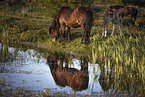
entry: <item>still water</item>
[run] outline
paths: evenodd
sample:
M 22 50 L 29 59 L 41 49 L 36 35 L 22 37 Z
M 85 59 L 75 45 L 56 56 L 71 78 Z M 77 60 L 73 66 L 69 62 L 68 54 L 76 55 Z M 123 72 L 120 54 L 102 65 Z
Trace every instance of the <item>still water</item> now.
M 100 71 L 98 64 L 92 65 L 94 64 L 90 64 L 90 63 L 86 57 L 76 58 L 75 55 L 68 54 L 58 53 L 54 51 L 42 52 L 37 51 L 33 49 L 29 49 L 21 48 L 17 47 L 17 48 L 2 46 L 4 45 L 0 44 L 1 53 L 0 66 L 0 79 L 2 84 L 1 85 L 2 89 L 6 89 L 10 88 L 15 89 L 19 87 L 21 88 L 40 91 L 46 89 L 48 89 L 63 92 L 63 91 L 68 92 L 78 91 L 78 93 L 83 94 L 91 92 L 89 91 L 99 92 L 103 91 L 98 79 L 99 79 Z M 5 50 L 6 48 L 7 52 L 5 54 Z M 60 68 L 60 65 L 62 65 L 62 68 Z M 88 65 L 86 67 L 85 64 L 86 64 Z M 73 81 L 78 80 L 75 82 Z M 85 67 L 83 67 L 84 64 Z M 77 84 L 76 86 L 74 85 Z
M 116 67 L 112 65 L 110 68 L 102 64 L 96 64 L 98 63 L 93 64 L 91 60 L 92 60 L 90 55 L 79 54 L 62 52 L 58 52 L 51 50 L 44 50 L 36 49 L 36 47 L 18 46 L 7 46 L 0 44 L 0 91 L 4 91 L 10 89 L 15 89 L 19 88 L 27 90 L 42 91 L 48 90 L 51 92 L 70 93 L 74 93 L 81 95 L 93 95 L 94 96 L 99 94 L 106 93 L 107 97 L 110 94 L 117 94 L 117 96 L 128 97 L 128 95 L 135 96 L 140 96 L 140 97 L 144 96 L 145 87 L 144 82 L 144 81 L 137 71 L 139 69 L 136 69 L 135 73 L 134 71 L 126 72 L 123 67 L 124 66 Z

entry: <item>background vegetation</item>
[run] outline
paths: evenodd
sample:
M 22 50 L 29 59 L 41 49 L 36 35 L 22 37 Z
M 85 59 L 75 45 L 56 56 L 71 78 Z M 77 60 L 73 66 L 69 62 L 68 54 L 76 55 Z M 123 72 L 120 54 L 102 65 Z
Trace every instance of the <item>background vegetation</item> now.
M 114 74 L 114 78 L 117 85 L 115 88 L 121 91 L 131 91 L 133 90 L 140 95 L 144 95 L 145 85 L 145 52 L 145 13 L 144 0 L 0 0 L 0 39 L 1 43 L 5 44 L 9 44 L 11 42 L 35 42 L 37 45 L 58 51 L 63 51 L 71 53 L 84 53 L 90 55 L 91 63 L 95 64 L 96 62 L 99 63 L 101 69 L 103 63 L 107 67 L 111 71 L 113 67 Z M 56 13 L 61 6 L 70 6 L 73 8 L 80 6 L 86 6 L 93 10 L 94 14 L 94 21 L 91 33 L 91 43 L 87 45 L 82 44 L 80 41 L 82 34 L 82 29 L 71 29 L 71 41 L 69 44 L 66 37 L 65 42 L 61 43 L 61 38 L 54 42 L 51 41 L 51 36 L 47 34 L 48 28 L 52 21 Z M 118 4 L 120 5 L 135 6 L 139 11 L 139 13 L 136 21 L 131 20 L 129 16 L 124 18 L 121 23 L 123 31 L 123 35 L 119 37 L 119 30 L 120 29 L 116 28 L 116 34 L 110 37 L 110 33 L 112 29 L 112 24 L 109 25 L 108 33 L 107 38 L 101 37 L 103 30 L 103 20 L 102 18 L 109 4 L 114 5 Z M 125 77 L 126 79 L 123 83 L 122 81 Z M 119 88 L 123 86 L 127 88 L 123 88 L 125 89 Z M 127 85 L 129 88 L 128 90 Z
M 73 8 L 75 8 L 79 6 L 85 6 L 90 7 L 92 4 L 94 0 L 38 0 L 34 2 L 35 6 L 35 7 L 37 10 L 36 11 L 40 14 L 51 17 L 54 17 L 59 8 L 63 6 L 69 6 Z

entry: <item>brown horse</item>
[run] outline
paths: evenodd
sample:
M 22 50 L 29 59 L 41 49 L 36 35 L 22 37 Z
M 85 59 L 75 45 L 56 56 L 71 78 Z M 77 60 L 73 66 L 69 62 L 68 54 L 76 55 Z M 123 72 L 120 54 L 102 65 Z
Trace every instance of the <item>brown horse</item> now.
M 86 7 L 79 7 L 75 9 L 73 9 L 69 7 L 61 7 L 55 17 L 51 25 L 50 25 L 48 33 L 51 34 L 52 34 L 52 40 L 54 41 L 58 38 L 60 34 L 59 31 L 60 26 L 62 30 L 62 39 L 64 40 L 65 31 L 65 27 L 69 28 L 68 29 L 68 41 L 70 41 L 69 32 L 70 34 L 70 28 L 76 28 L 81 27 L 83 31 L 83 33 L 81 41 L 83 41 L 83 38 L 85 38 L 85 43 L 87 43 L 91 40 L 89 39 L 90 35 L 91 29 L 93 22 L 93 12 L 89 9 Z
M 81 61 L 81 68 L 82 69 L 78 70 L 74 68 L 68 68 L 68 60 L 67 56 L 62 54 L 58 54 L 57 52 L 52 51 L 50 55 L 47 57 L 47 61 L 48 61 L 51 72 L 53 77 L 56 84 L 63 87 L 68 86 L 70 86 L 73 90 L 77 90 L 78 91 L 87 89 L 88 87 L 89 78 L 88 73 L 88 63 L 86 59 L 87 58 L 83 58 Z M 63 67 L 63 63 L 64 63 L 63 61 L 65 60 L 65 67 Z M 58 64 L 58 60 L 60 60 L 59 66 Z
M 125 16 L 130 15 L 132 20 L 133 17 L 135 21 L 138 13 L 138 10 L 137 9 L 133 7 L 119 6 L 109 6 L 110 9 L 114 9 L 118 10 L 121 17 L 123 18 Z

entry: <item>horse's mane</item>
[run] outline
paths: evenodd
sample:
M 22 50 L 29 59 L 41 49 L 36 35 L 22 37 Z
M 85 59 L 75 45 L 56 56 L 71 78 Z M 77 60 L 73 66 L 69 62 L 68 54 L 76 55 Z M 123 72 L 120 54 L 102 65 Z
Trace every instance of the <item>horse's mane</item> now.
M 57 13 L 53 21 L 51 26 L 52 28 L 60 26 L 59 25 L 59 17 L 62 11 L 67 8 L 68 9 L 71 7 L 61 7 Z

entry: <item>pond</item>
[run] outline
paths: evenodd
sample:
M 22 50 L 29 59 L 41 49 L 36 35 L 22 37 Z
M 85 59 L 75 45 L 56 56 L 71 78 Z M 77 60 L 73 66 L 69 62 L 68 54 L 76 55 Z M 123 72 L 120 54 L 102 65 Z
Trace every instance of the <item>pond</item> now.
M 84 88 L 80 86 L 76 86 L 76 89 L 72 89 L 69 85 L 70 85 L 70 83 L 65 85 L 65 83 L 57 83 L 56 80 L 56 76 L 53 75 L 53 66 L 58 65 L 60 65 L 62 59 L 67 60 L 67 67 L 65 66 L 66 71 L 63 72 L 70 72 L 71 74 L 66 76 L 72 77 L 76 74 L 77 75 L 78 73 L 79 77 L 83 75 L 79 75 L 79 73 L 83 72 L 83 70 L 81 71 L 81 66 L 83 60 L 76 58 L 70 54 L 56 53 L 58 52 L 53 51 L 47 52 L 43 52 L 39 53 L 39 52 L 33 49 L 16 48 L 3 46 L 0 43 L 0 49 L 4 49 L 2 50 L 8 49 L 8 51 L 5 56 L 4 53 L 5 52 L 1 52 L 3 56 L 1 57 L 0 64 L 1 64 L 0 71 L 0 76 L 1 82 L 4 82 L 3 89 L 11 88 L 15 89 L 18 87 L 24 88 L 27 89 L 40 91 L 44 89 L 48 88 L 53 90 L 54 89 L 58 91 L 63 91 L 72 92 L 75 90 L 82 94 L 87 93 L 85 92 L 93 91 L 98 92 L 102 91 L 102 89 L 99 83 L 99 81 L 93 82 L 94 76 L 97 75 L 98 77 L 96 80 L 99 78 L 100 72 L 96 63 L 95 66 L 89 63 L 89 61 L 86 61 L 86 64 L 88 64 L 86 71 L 84 76 L 87 76 L 86 79 L 87 80 L 85 84 L 88 85 L 83 89 Z M 52 58 L 51 59 L 49 58 L 51 62 L 48 62 L 48 56 Z M 53 58 L 57 55 L 58 58 L 54 60 Z M 69 56 L 70 58 L 66 58 L 66 56 Z M 63 65 L 65 65 L 66 64 L 65 61 Z M 94 72 L 93 69 L 96 68 L 96 69 Z M 77 83 L 81 85 L 81 83 L 79 82 Z M 55 52 L 55 54 L 51 54 L 54 52 Z M 60 58 L 61 56 L 62 58 L 61 60 Z M 64 79 L 67 80 L 67 78 Z M 80 79 L 83 80 L 83 79 L 84 78 Z M 82 90 L 82 91 L 78 91 L 80 90 Z M 81 89 L 78 88 L 80 87 Z
M 35 49 L 22 47 L 11 47 L 0 44 L 1 55 L 0 56 L 0 83 L 1 91 L 6 91 L 4 90 L 12 89 L 16 90 L 17 88 L 26 89 L 24 90 L 43 91 L 48 90 L 53 93 L 54 92 L 66 93 L 71 94 L 75 93 L 81 95 L 91 95 L 93 92 L 93 95 L 98 95 L 104 93 L 115 93 L 116 91 L 116 87 L 114 77 L 114 73 L 113 68 L 109 70 L 106 66 L 100 67 L 100 65 L 96 63 L 97 64 L 92 64 L 90 61 L 90 56 L 86 55 L 80 55 L 62 52 L 52 51 L 54 50 L 46 51 L 40 51 Z M 117 90 L 117 91 L 121 91 L 122 88 L 123 90 L 123 86 L 120 86 L 120 90 Z M 123 94 L 127 94 L 128 92 L 118 92 Z M 134 90 L 131 90 L 131 94 L 134 94 Z M 124 80 L 119 82 L 126 82 L 125 77 Z

